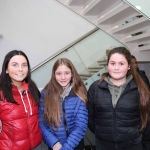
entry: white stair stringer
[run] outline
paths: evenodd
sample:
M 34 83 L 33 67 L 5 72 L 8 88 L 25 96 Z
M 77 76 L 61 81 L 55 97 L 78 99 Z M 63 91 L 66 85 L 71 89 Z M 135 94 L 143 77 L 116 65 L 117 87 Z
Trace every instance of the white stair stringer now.
M 149 32 L 150 26 L 150 20 L 144 16 L 138 11 L 129 5 L 123 0 L 57 0 L 61 3 L 70 9 L 71 9 L 92 23 L 125 45 L 132 51 L 140 51 L 149 50 L 150 36 L 148 32 Z

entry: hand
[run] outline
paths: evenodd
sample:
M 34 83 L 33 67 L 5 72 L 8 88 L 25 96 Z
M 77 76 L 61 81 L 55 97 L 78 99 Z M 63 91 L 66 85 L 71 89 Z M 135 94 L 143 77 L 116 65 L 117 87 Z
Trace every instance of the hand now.
M 2 121 L 0 119 L 0 134 L 2 130 Z
M 53 150 L 59 150 L 62 146 L 60 142 L 58 142 L 53 146 Z

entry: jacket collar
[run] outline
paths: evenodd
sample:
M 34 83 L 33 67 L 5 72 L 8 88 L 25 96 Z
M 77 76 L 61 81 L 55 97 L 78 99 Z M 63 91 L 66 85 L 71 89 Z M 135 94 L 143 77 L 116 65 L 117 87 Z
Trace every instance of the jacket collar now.
M 135 80 L 133 78 L 127 85 L 124 91 L 125 92 L 135 89 L 137 89 L 138 88 L 136 82 L 135 84 Z M 98 86 L 100 88 L 109 89 L 108 84 L 107 82 L 103 80 Z
M 13 83 L 12 86 L 12 92 L 14 95 L 17 91 L 18 94 L 18 90 L 17 85 L 16 87 Z M 23 90 L 21 91 L 28 91 L 28 85 L 24 80 L 23 82 Z

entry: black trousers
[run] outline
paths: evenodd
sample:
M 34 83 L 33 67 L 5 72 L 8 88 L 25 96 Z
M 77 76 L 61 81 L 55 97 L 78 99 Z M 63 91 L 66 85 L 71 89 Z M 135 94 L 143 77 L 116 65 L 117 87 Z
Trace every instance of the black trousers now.
M 100 139 L 96 139 L 96 150 L 143 150 L 142 141 L 141 142 L 141 137 L 138 138 L 133 140 L 122 142 L 113 142 L 105 141 Z
M 78 145 L 74 150 L 83 150 L 84 148 L 84 139 L 82 139 Z M 48 150 L 52 150 L 52 148 L 48 148 Z

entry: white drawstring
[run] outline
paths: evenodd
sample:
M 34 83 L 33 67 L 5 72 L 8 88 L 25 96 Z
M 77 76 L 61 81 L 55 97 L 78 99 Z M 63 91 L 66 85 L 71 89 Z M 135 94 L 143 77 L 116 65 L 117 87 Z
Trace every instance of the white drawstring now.
M 31 105 L 27 91 L 26 89 L 26 92 L 25 92 L 27 96 L 28 102 L 30 109 L 30 115 L 32 115 L 32 110 Z M 26 106 L 23 99 L 22 93 L 23 92 L 19 91 L 23 105 L 24 105 L 25 112 L 27 113 L 28 112 L 26 108 Z
M 19 91 L 23 105 L 24 105 L 25 112 L 27 113 L 28 112 L 25 105 L 22 94 L 23 93 Z
M 30 108 L 30 115 L 32 115 L 32 110 L 30 102 L 27 91 L 26 92 L 26 93 L 28 101 Z

